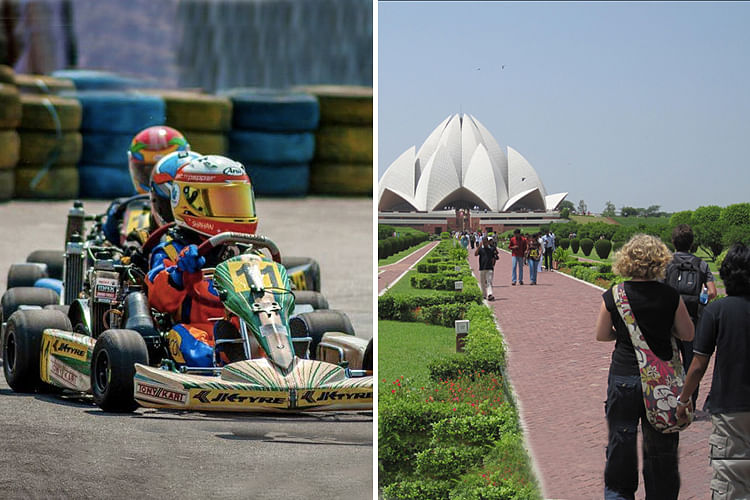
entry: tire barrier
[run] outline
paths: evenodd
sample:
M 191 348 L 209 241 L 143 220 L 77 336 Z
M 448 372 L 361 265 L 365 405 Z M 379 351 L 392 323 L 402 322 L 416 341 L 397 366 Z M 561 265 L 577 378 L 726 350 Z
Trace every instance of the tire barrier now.
M 309 185 L 310 171 L 309 164 L 304 163 L 297 165 L 261 165 L 245 164 L 247 172 L 251 179 L 255 193 L 262 196 L 300 196 L 305 195 L 308 191 Z
M 125 196 L 130 196 L 136 194 L 127 168 L 123 169 L 121 167 L 108 165 L 95 165 L 81 164 L 77 167 L 80 180 L 80 196 L 84 198 L 109 199 Z
M 312 132 L 292 133 L 281 133 L 238 130 L 234 130 L 229 133 L 229 156 L 244 164 L 267 164 L 271 165 L 295 163 L 295 164 L 308 163 L 313 157 L 315 146 L 315 138 Z
M 76 164 L 81 157 L 82 141 L 80 132 L 63 132 L 59 138 L 55 133 L 26 130 L 21 129 L 19 133 L 20 139 L 20 156 L 19 165 L 44 164 L 54 158 L 53 164 L 65 164 L 69 165 Z
M 74 165 L 58 165 L 50 167 L 42 165 L 24 165 L 16 168 L 15 185 L 15 198 L 71 199 L 76 198 L 79 192 L 78 185 L 79 181 L 78 170 Z
M 235 88 L 222 93 L 231 99 L 233 107 L 232 119 L 233 129 L 229 134 L 229 144 L 228 155 L 245 165 L 252 179 L 255 192 L 260 195 L 279 196 L 301 196 L 307 193 L 309 185 L 309 163 L 313 158 L 315 150 L 314 131 L 319 121 L 319 107 L 316 99 L 308 94 L 281 90 L 246 88 Z
M 0 169 L 13 169 L 16 165 L 18 163 L 20 151 L 20 141 L 18 133 L 14 130 L 10 129 L 11 130 L 0 130 Z
M 5 201 L 9 200 L 14 197 L 15 185 L 15 169 L 9 169 L 5 170 L 0 170 L 0 201 Z
M 233 107 L 232 125 L 235 129 L 267 131 L 272 132 L 295 132 L 316 130 L 319 120 L 319 106 L 314 96 L 304 93 L 298 92 L 276 91 L 268 89 L 236 88 L 221 93 L 232 99 Z
M 80 103 L 74 99 L 56 96 L 21 94 L 22 114 L 19 128 L 32 130 L 63 131 L 77 131 L 81 128 L 82 118 L 82 108 Z
M 216 155 L 227 156 L 229 147 L 228 136 L 223 133 L 216 133 L 193 131 L 183 131 L 179 129 L 183 133 L 192 150 L 204 155 Z
M 372 195 L 373 157 L 373 144 L 372 121 L 373 110 L 372 99 L 372 89 L 368 87 L 318 85 L 297 87 L 317 96 L 320 104 L 320 127 L 316 133 L 316 150 L 315 159 L 311 165 L 310 186 L 310 193 L 341 195 Z
M 373 174 L 372 163 L 364 164 L 348 164 L 314 163 L 311 165 L 310 186 L 310 192 L 319 194 L 372 196 L 373 184 L 372 176 Z
M 52 72 L 52 76 L 59 79 L 64 79 L 71 82 L 71 89 L 75 89 L 80 91 L 93 90 L 124 90 L 146 86 L 147 84 L 140 80 L 124 77 L 115 73 L 104 71 L 75 69 L 77 70 L 60 70 Z
M 0 83 L 0 129 L 14 129 L 21 123 L 22 109 L 21 102 L 19 93 L 17 89 L 14 85 L 6 83 Z
M 108 199 L 135 194 L 128 170 L 127 152 L 133 137 L 141 130 L 151 126 L 164 124 L 165 116 L 165 104 L 163 99 L 156 95 L 133 91 L 102 90 L 77 91 L 69 95 L 80 101 L 82 109 L 81 129 L 83 146 L 79 167 L 80 197 Z
M 75 86 L 71 80 L 42 75 L 20 74 L 15 74 L 15 83 L 21 93 L 30 94 L 40 94 L 44 95 L 57 94 L 64 91 L 70 91 L 75 90 Z
M 4 84 L 15 85 L 15 73 L 12 67 L 0 63 L 0 83 Z

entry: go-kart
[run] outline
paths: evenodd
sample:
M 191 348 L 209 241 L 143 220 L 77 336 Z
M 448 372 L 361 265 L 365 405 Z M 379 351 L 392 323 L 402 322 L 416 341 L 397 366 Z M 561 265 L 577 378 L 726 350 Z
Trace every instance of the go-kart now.
M 226 310 L 226 318 L 214 318 L 224 327 L 215 329 L 215 360 L 226 359 L 227 365 L 205 368 L 177 366 L 166 339 L 170 325 L 166 314 L 144 310 L 144 295 L 137 287 L 137 279 L 120 278 L 125 285 L 115 290 L 111 288 L 115 273 L 131 277 L 132 266 L 102 271 L 114 275 L 98 274 L 95 267 L 92 292 L 94 297 L 108 294 L 111 308 L 103 313 L 105 330 L 73 328 L 69 317 L 59 310 L 18 310 L 8 320 L 3 346 L 4 372 L 11 389 L 21 392 L 52 387 L 92 393 L 96 403 L 105 411 L 133 411 L 139 403 L 143 406 L 195 410 L 246 411 L 292 411 L 366 409 L 372 408 L 372 377 L 365 374 L 372 369 L 372 344 L 345 331 L 335 332 L 330 320 L 315 322 L 316 314 L 331 315 L 335 311 L 316 311 L 299 315 L 290 322 L 295 300 L 291 284 L 275 244 L 262 236 L 225 232 L 209 239 L 199 247 L 199 254 L 205 255 L 214 247 L 231 241 L 251 245 L 253 251 L 226 260 L 213 269 L 204 269 L 204 279 L 211 279 Z M 255 251 L 262 248 L 269 250 L 272 260 L 262 256 Z M 306 359 L 315 341 L 314 359 Z

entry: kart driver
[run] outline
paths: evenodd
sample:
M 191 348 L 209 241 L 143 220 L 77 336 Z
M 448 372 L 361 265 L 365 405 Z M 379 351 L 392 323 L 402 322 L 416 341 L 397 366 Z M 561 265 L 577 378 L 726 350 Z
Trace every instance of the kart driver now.
M 150 306 L 161 312 L 169 313 L 176 323 L 167 335 L 171 357 L 178 363 L 199 367 L 213 367 L 214 329 L 232 326 L 228 321 L 211 321 L 225 316 L 225 310 L 210 279 L 203 276 L 201 270 L 204 266 L 213 267 L 218 263 L 240 253 L 238 248 L 231 246 L 215 248 L 206 257 L 198 256 L 198 245 L 211 236 L 228 231 L 255 234 L 257 222 L 252 184 L 241 164 L 223 156 L 208 155 L 192 160 L 177 171 L 172 187 L 171 200 L 172 213 L 176 226 L 165 240 L 155 247 L 150 257 L 152 265 L 146 281 Z
M 136 134 L 127 153 L 130 176 L 137 194 L 126 198 L 120 198 L 112 202 L 107 211 L 106 218 L 102 228 L 106 239 L 115 246 L 124 246 L 127 238 L 135 236 L 138 242 L 142 244 L 150 231 L 151 227 L 149 195 L 148 197 L 150 175 L 156 163 L 170 153 L 180 151 L 190 151 L 190 147 L 183 135 L 178 131 L 172 128 L 164 126 L 153 126 L 145 129 Z

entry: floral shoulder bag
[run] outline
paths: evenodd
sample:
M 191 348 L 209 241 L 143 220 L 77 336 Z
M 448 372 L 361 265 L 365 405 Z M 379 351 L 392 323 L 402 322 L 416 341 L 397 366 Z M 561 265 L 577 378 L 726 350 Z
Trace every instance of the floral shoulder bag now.
M 671 337 L 672 353 L 671 360 L 665 361 L 658 357 L 649 347 L 637 324 L 624 289 L 624 282 L 612 287 L 615 304 L 622 319 L 628 329 L 638 363 L 647 418 L 650 423 L 654 428 L 663 433 L 677 432 L 687 427 L 692 422 L 694 415 L 691 411 L 688 415 L 688 420 L 678 424 L 676 413 L 677 407 L 677 398 L 682 390 L 685 376 L 675 338 Z

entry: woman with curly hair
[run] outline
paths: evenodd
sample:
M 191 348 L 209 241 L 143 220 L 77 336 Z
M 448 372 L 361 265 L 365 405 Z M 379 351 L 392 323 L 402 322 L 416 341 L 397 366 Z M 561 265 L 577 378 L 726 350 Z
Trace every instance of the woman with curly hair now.
M 643 474 L 646 498 L 664 500 L 677 499 L 680 485 L 677 456 L 679 433 L 662 433 L 651 426 L 647 418 L 643 399 L 640 373 L 635 350 L 627 328 L 621 317 L 611 289 L 605 292 L 596 325 L 596 340 L 601 341 L 616 341 L 609 370 L 607 396 L 605 411 L 609 432 L 605 470 L 605 499 L 634 499 L 638 484 L 637 430 L 640 421 L 643 443 Z M 688 341 L 693 340 L 694 328 L 685 305 L 677 291 L 658 280 L 664 277 L 667 264 L 672 260 L 672 254 L 659 238 L 637 233 L 616 253 L 612 269 L 615 274 L 630 279 L 624 282 L 624 289 L 637 324 L 651 350 L 663 360 L 670 360 L 672 356 L 671 336 Z
M 711 355 L 716 351 L 711 390 L 707 403 L 712 417 L 712 433 L 709 440 L 713 477 L 711 484 L 712 498 L 743 499 L 750 498 L 750 362 L 750 280 L 750 250 L 742 244 L 735 244 L 728 252 L 720 269 L 720 275 L 726 288 L 727 297 L 713 302 L 705 308 L 698 325 L 693 346 L 694 354 L 680 398 L 677 416 L 681 418 L 693 403 L 690 396 L 698 385 L 708 366 Z

